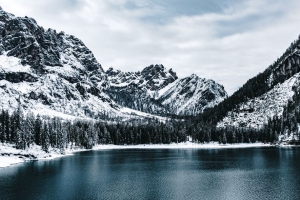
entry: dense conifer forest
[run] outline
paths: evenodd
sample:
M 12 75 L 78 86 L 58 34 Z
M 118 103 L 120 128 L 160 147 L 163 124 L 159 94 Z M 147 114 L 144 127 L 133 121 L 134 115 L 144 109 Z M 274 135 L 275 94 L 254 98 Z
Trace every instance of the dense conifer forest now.
M 107 117 L 107 119 L 95 120 L 67 120 L 56 117 L 43 117 L 30 113 L 24 114 L 21 107 L 11 114 L 3 110 L 0 114 L 0 142 L 14 144 L 17 149 L 26 149 L 35 144 L 39 145 L 47 153 L 50 147 L 59 149 L 62 154 L 66 148 L 83 148 L 90 149 L 94 146 L 100 144 L 130 145 L 145 144 L 163 144 L 178 143 L 187 141 L 189 135 L 193 142 L 199 143 L 218 142 L 223 144 L 263 142 L 277 142 L 279 134 L 294 132 L 298 132 L 296 123 L 300 123 L 299 106 L 289 104 L 282 119 L 276 117 L 269 120 L 269 123 L 259 130 L 255 129 L 228 127 L 224 129 L 217 128 L 211 124 L 206 123 L 203 119 L 188 117 L 184 119 L 171 119 L 164 121 L 160 121 L 157 119 L 132 119 L 125 121 L 113 121 Z M 289 115 L 288 109 L 293 109 L 296 114 L 296 118 Z

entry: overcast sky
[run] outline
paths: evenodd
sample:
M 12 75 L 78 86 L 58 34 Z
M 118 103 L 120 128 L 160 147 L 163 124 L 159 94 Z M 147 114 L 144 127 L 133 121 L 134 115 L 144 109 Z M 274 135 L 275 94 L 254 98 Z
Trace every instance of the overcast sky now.
M 244 84 L 247 80 L 261 72 L 276 60 L 300 34 L 300 1 L 293 0 L 169 0 L 61 0 L 0 0 L 1 7 L 6 11 L 22 17 L 26 16 L 35 18 L 38 24 L 46 28 L 51 28 L 74 35 L 83 41 L 93 52 L 98 61 L 105 70 L 112 66 L 123 71 L 139 71 L 151 64 L 163 64 L 167 69 L 171 68 L 182 78 L 194 73 L 201 77 L 212 79 L 225 86 L 226 91 L 231 94 Z

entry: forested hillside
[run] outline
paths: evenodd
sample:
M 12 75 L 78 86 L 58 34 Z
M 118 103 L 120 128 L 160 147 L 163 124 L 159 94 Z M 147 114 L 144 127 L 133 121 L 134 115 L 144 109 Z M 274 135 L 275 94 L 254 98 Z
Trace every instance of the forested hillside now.
M 201 113 L 199 117 L 208 122 L 215 124 L 222 120 L 226 115 L 230 111 L 234 110 L 239 105 L 257 97 L 263 95 L 272 89 L 277 85 L 284 82 L 300 71 L 300 40 L 298 39 L 294 41 L 281 57 L 261 73 L 254 77 L 250 79 L 240 88 L 232 95 L 219 104 L 212 108 L 207 108 L 202 115 Z

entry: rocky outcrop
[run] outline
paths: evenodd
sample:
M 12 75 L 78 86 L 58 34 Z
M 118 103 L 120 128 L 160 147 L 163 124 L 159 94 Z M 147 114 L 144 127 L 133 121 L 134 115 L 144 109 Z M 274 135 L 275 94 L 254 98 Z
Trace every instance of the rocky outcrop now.
M 178 78 L 175 73 L 170 70 L 167 71 L 163 65 L 150 65 L 140 72 L 124 72 L 111 68 L 106 71 L 110 85 L 105 91 L 113 100 L 122 106 L 149 113 L 158 114 L 167 114 L 168 112 L 165 108 L 158 103 L 153 97 L 155 92 L 173 82 Z
M 6 80 L 13 83 L 17 83 L 25 81 L 28 82 L 34 82 L 38 81 L 38 77 L 32 74 L 24 72 L 8 72 L 6 73 L 0 73 L 0 80 Z

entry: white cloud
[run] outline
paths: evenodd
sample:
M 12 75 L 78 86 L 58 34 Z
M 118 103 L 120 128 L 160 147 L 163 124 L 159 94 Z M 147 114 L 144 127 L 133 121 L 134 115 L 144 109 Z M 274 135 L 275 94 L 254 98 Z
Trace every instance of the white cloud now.
M 29 16 L 35 18 L 38 23 L 46 28 L 50 27 L 74 35 L 82 40 L 94 53 L 96 57 L 105 69 L 111 66 L 127 71 L 138 71 L 151 64 L 163 64 L 168 68 L 173 68 L 181 78 L 196 72 L 200 77 L 213 79 L 224 85 L 230 95 L 247 80 L 267 68 L 275 59 L 281 55 L 292 41 L 297 38 L 300 33 L 300 27 L 298 23 L 300 19 L 298 12 L 300 6 L 297 1 L 275 1 L 267 0 L 263 1 L 253 0 L 242 1 L 223 8 L 222 12 L 202 12 L 198 14 L 178 13 L 171 9 L 172 3 L 165 7 L 146 0 L 141 1 L 119 0 L 102 1 L 80 0 L 34 0 L 30 1 L 14 0 L 7 1 L 0 0 L 3 9 L 18 16 Z

